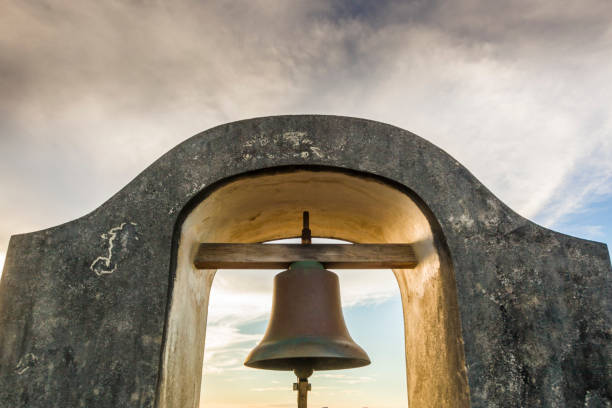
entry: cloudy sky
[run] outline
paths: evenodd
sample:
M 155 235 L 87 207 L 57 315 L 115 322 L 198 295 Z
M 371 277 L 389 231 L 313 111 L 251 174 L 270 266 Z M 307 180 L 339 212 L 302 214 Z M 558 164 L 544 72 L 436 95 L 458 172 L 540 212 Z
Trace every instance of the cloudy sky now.
M 541 0 L 323 1 L 293 2 L 280 0 L 231 2 L 179 1 L 56 1 L 0 0 L 0 260 L 2 264 L 10 235 L 49 227 L 78 217 L 96 208 L 167 150 L 193 134 L 222 123 L 258 116 L 300 113 L 350 115 L 391 123 L 419 134 L 453 155 L 504 201 L 521 214 L 549 228 L 597 241 L 612 243 L 612 2 L 608 0 Z M 370 294 L 362 294 L 355 304 L 391 307 L 395 294 L 369 304 Z M 244 330 L 260 316 L 246 322 L 233 322 L 230 330 Z M 220 274 L 214 290 L 231 292 Z

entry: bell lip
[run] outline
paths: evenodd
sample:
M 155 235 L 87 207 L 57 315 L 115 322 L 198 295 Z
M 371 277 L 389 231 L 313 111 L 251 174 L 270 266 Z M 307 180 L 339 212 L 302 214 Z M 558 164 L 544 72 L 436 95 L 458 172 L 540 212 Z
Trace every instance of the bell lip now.
M 327 371 L 359 368 L 372 364 L 369 359 L 333 357 L 295 357 L 291 358 L 283 358 L 252 361 L 245 361 L 243 365 L 250 368 L 280 371 L 292 371 L 299 367 L 303 366 L 312 367 L 314 371 Z M 316 360 L 315 363 L 325 360 L 326 363 L 336 360 L 338 364 L 325 368 L 326 367 L 321 368 L 316 364 L 312 365 L 307 363 L 309 359 Z M 270 364 L 262 364 L 265 362 L 270 362 Z
M 301 365 L 307 365 L 318 371 L 325 370 L 356 368 L 371 364 L 369 356 L 361 347 L 350 338 L 340 337 L 305 336 L 299 339 L 283 340 L 268 340 L 260 342 L 248 355 L 243 364 L 248 367 L 275 370 L 292 370 Z M 296 346 L 302 351 L 296 353 Z M 326 364 L 331 367 L 325 368 Z

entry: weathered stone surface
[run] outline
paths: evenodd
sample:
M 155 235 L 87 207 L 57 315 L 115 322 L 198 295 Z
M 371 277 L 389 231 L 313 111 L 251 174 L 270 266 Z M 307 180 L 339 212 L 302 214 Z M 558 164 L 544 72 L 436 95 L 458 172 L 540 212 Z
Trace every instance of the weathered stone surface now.
M 156 403 L 167 311 L 171 294 L 174 264 L 171 248 L 176 245 L 176 228 L 185 207 L 211 185 L 234 175 L 279 166 L 327 166 L 373 174 L 406 186 L 428 206 L 441 228 L 454 268 L 472 407 L 612 407 L 611 274 L 610 258 L 605 244 L 582 240 L 547 230 L 517 215 L 497 199 L 463 167 L 444 152 L 414 134 L 388 125 L 359 119 L 327 116 L 285 116 L 248 120 L 220 126 L 194 136 L 164 155 L 103 205 L 84 217 L 50 229 L 11 237 L 0 287 L 0 407 L 153 407 Z

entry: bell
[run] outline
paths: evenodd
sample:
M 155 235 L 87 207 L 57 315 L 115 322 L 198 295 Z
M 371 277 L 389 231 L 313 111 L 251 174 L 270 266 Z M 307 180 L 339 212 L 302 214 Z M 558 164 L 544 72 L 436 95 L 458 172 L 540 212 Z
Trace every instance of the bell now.
M 330 370 L 360 367 L 371 363 L 365 351 L 353 341 L 346 327 L 341 307 L 338 276 L 334 273 L 324 269 L 323 265 L 315 261 L 300 261 L 290 265 L 289 269 L 276 275 L 274 279 L 274 291 L 271 317 L 265 334 L 262 340 L 249 354 L 244 364 L 249 367 L 273 370 L 293 370 L 299 379 L 304 379 L 310 376 L 314 370 Z

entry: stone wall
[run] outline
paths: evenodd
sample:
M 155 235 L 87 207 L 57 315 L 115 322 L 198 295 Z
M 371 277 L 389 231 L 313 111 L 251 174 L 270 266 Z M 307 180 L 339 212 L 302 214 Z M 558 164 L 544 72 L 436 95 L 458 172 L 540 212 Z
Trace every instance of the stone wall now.
M 452 267 L 445 276 L 454 278 L 454 285 L 444 285 L 442 304 L 455 298 L 460 335 L 447 337 L 447 342 L 463 341 L 467 382 L 464 387 L 472 407 L 608 407 L 612 404 L 610 276 L 610 259 L 606 245 L 559 234 L 536 225 L 511 211 L 449 155 L 412 133 L 377 122 L 334 116 L 284 116 L 248 120 L 219 126 L 192 137 L 163 156 L 99 208 L 84 217 L 54 228 L 11 237 L 0 287 L 0 407 L 161 407 L 171 316 L 171 305 L 178 280 L 177 267 L 181 230 L 190 213 L 221 187 L 248 175 L 296 171 L 322 170 L 373 179 L 396 188 L 416 203 L 428 219 L 441 262 Z M 412 276 L 396 272 L 400 286 Z M 201 275 L 204 288 L 213 275 Z M 414 398 L 412 408 L 424 405 Z M 207 297 L 199 303 L 205 312 Z M 412 301 L 403 296 L 404 307 Z

